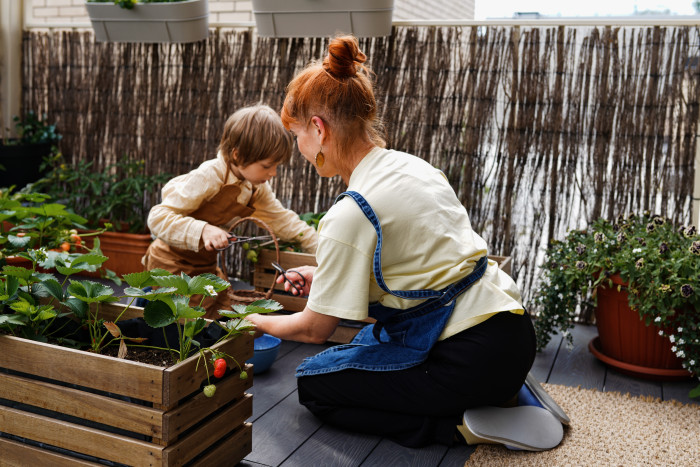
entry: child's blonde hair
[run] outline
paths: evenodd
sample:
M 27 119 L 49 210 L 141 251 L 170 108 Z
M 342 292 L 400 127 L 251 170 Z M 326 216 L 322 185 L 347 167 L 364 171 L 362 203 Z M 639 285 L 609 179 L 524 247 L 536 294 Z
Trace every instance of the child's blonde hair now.
M 253 163 L 269 159 L 279 163 L 285 163 L 289 161 L 293 147 L 293 138 L 291 134 L 284 126 L 279 115 L 269 106 L 260 104 L 248 107 L 241 108 L 230 116 L 225 123 L 221 141 L 218 149 L 223 155 L 228 164 L 234 164 L 241 167 L 245 167 Z M 235 148 L 239 151 L 235 161 L 232 156 Z

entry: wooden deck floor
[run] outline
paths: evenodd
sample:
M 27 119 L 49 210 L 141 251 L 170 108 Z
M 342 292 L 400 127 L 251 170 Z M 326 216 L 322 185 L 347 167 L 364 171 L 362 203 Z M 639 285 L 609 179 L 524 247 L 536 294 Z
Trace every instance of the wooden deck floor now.
M 341 466 L 345 467 L 358 466 L 419 466 L 462 467 L 474 449 L 462 446 L 450 448 L 434 445 L 419 449 L 408 449 L 381 437 L 357 434 L 338 430 L 320 422 L 298 403 L 294 370 L 302 359 L 328 347 L 328 345 L 311 345 L 284 341 L 276 361 L 268 372 L 254 376 L 253 392 L 253 416 L 249 420 L 253 425 L 253 451 L 238 465 L 242 467 Z M 686 395 L 694 385 L 693 381 L 668 383 L 653 382 L 624 376 L 600 363 L 588 350 L 588 342 L 597 335 L 595 326 L 580 326 L 574 329 L 574 349 L 568 350 L 560 338 L 553 339 L 550 344 L 536 359 L 532 372 L 541 382 L 638 395 L 649 395 L 667 400 L 675 399 L 684 403 L 693 402 Z

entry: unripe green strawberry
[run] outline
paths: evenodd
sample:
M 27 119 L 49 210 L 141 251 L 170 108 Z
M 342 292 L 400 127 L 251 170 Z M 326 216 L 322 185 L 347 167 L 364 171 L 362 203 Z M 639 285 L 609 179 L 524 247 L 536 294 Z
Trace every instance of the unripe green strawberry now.
M 244 380 L 248 378 L 248 375 L 246 371 L 241 371 L 240 374 L 240 379 Z
M 216 391 L 216 386 L 212 384 L 208 385 L 203 388 L 203 391 L 206 397 L 213 397 Z

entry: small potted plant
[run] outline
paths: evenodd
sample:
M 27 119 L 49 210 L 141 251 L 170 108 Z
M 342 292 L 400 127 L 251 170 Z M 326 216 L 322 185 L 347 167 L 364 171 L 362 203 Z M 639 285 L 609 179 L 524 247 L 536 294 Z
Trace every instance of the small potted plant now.
M 589 343 L 589 348 L 599 359 L 621 371 L 635 376 L 656 379 L 697 377 L 700 373 L 700 255 L 700 237 L 694 226 L 675 226 L 660 215 L 638 215 L 620 216 L 614 221 L 598 219 L 587 230 L 571 230 L 563 241 L 553 241 L 547 250 L 543 268 L 544 276 L 534 296 L 532 307 L 536 312 L 535 326 L 539 348 L 544 348 L 553 332 L 559 330 L 572 342 L 569 332 L 578 316 L 594 309 L 599 336 Z M 699 386 L 691 392 L 691 397 L 700 397 Z
M 105 266 L 119 275 L 143 270 L 141 260 L 152 240 L 146 224 L 149 209 L 154 204 L 160 188 L 172 175 L 165 173 L 146 175 L 144 169 L 144 160 L 131 160 L 125 156 L 115 163 L 107 166 L 101 171 L 94 171 L 92 162 L 80 161 L 71 164 L 66 162 L 61 154 L 56 154 L 50 162 L 51 168 L 47 175 L 32 186 L 33 190 L 48 194 L 51 198 L 64 204 L 87 219 L 87 228 L 107 230 L 99 235 L 102 252 L 111 259 Z
M 86 0 L 86 7 L 94 30 L 96 42 L 140 42 L 147 43 L 192 42 L 204 40 L 208 37 L 208 0 Z
M 28 111 L 23 119 L 18 116 L 14 116 L 16 138 L 8 138 L 4 130 L 0 144 L 0 187 L 16 186 L 19 190 L 29 183 L 36 182 L 42 175 L 40 168 L 44 159 L 52 153 L 53 146 L 61 139 L 61 135 L 57 133 L 55 125 L 47 122 L 47 115 L 39 116 L 32 111 Z

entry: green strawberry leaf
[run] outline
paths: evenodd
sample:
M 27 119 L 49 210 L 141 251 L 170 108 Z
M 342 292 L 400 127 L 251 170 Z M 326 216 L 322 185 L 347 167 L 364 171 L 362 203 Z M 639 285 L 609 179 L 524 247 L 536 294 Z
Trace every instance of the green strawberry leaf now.
M 144 312 L 143 314 L 145 322 L 150 326 L 156 328 L 164 327 L 176 321 L 176 318 L 169 306 L 162 301 L 151 301 L 145 305 Z

